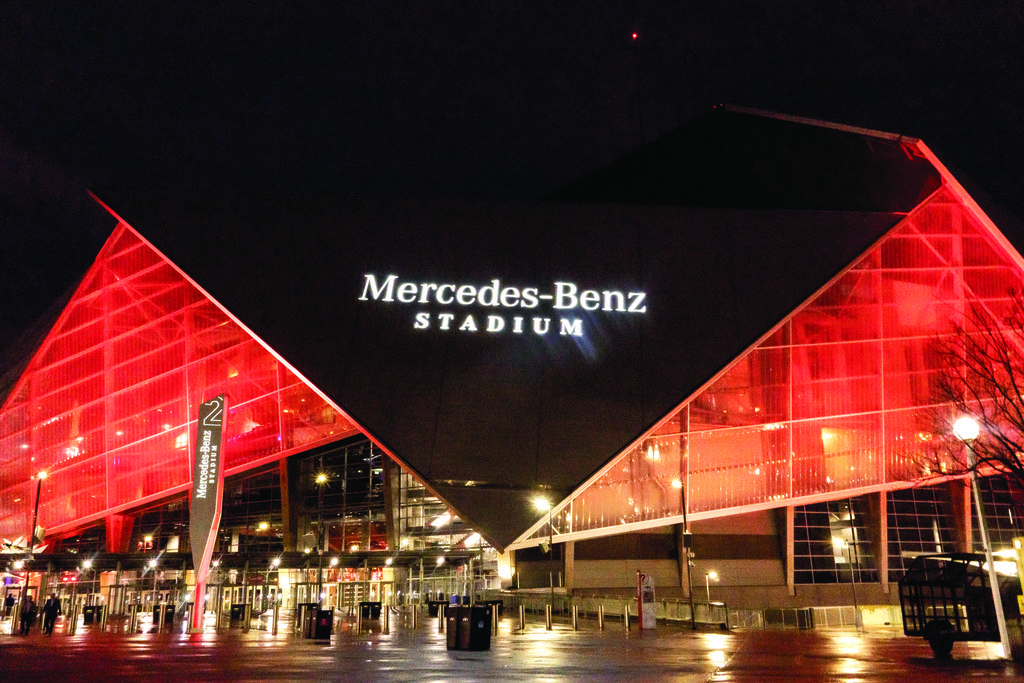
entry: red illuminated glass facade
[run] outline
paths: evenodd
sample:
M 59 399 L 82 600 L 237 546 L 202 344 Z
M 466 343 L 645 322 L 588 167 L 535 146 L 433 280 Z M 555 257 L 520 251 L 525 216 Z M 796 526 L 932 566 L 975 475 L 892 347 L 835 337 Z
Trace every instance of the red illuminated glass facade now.
M 994 232 L 946 185 L 918 207 L 877 244 L 629 450 L 621 454 L 563 504 L 554 517 L 554 533 L 582 537 L 612 533 L 630 524 L 633 528 L 679 522 L 685 505 L 691 520 L 903 486 L 921 475 L 918 454 L 936 438 L 938 359 L 935 340 L 950 334 L 969 306 L 981 306 L 997 319 L 1010 305 L 1010 289 L 1021 289 L 1022 269 Z M 548 536 L 547 521 L 539 523 L 528 537 L 538 539 Z
M 47 470 L 39 505 L 39 524 L 49 534 L 80 527 L 99 518 L 186 490 L 190 486 L 197 405 L 206 398 L 226 392 L 229 408 L 225 439 L 225 473 L 239 473 L 304 449 L 353 435 L 359 431 L 124 223 L 116 228 L 70 302 L 0 410 L 0 535 L 9 539 L 28 535 L 35 498 L 34 473 Z

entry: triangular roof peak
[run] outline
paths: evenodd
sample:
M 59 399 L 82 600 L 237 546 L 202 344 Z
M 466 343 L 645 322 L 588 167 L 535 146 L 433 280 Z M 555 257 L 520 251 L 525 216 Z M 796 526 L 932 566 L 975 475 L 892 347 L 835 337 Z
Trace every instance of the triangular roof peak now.
M 810 118 L 784 114 L 770 111 L 725 104 L 721 104 L 714 108 L 755 116 L 832 129 L 845 132 L 914 144 L 920 142 L 918 138 L 906 136 L 900 134 L 858 127 Z
M 549 196 L 554 201 L 767 210 L 809 210 L 908 213 L 941 186 L 940 174 L 920 148 L 916 138 L 737 107 L 719 106 L 615 161 L 588 174 Z

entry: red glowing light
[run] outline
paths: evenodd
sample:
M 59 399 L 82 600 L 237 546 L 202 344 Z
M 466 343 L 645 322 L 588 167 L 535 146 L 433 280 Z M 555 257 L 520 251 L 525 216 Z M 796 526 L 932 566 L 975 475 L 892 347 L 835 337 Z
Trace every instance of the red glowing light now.
M 633 40 L 637 40 L 638 38 L 638 33 L 634 32 L 631 37 L 632 37 Z

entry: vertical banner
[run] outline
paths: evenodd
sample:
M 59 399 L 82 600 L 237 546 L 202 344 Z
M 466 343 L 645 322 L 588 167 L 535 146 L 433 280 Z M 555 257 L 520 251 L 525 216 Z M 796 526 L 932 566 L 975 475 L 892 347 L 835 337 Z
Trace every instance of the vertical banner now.
M 223 475 L 222 436 L 226 405 L 225 394 L 202 403 L 199 410 L 193 474 L 193 484 L 190 505 L 190 524 L 189 528 L 195 578 L 195 606 L 191 614 L 191 632 L 201 631 L 203 623 L 206 579 L 216 541 L 216 536 L 222 512 L 222 489 Z
M 655 594 L 651 576 L 638 570 L 637 573 L 637 590 L 638 616 L 639 628 L 644 629 L 654 629 L 656 626 L 656 617 Z

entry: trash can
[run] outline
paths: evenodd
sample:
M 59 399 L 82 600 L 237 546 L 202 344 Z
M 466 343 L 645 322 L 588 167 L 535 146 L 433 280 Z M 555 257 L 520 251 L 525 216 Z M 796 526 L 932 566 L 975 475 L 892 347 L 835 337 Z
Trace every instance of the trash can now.
M 489 650 L 492 630 L 492 606 L 475 606 L 468 608 L 462 608 L 462 616 L 460 627 L 465 630 L 465 635 L 460 630 L 460 649 L 469 650 Z
M 97 616 L 95 606 L 84 606 L 82 611 L 83 617 L 83 624 L 93 624 Z
M 159 604 L 153 607 L 153 625 L 155 626 L 159 625 L 160 614 L 160 610 L 163 609 L 164 621 L 164 626 L 169 626 L 172 624 L 175 612 L 175 607 L 173 603 L 166 604 Z
M 360 611 L 360 615 L 362 619 L 372 619 L 376 620 L 380 619 L 382 606 L 382 603 L 378 601 L 362 601 L 359 603 Z
M 441 605 L 447 605 L 446 601 L 442 600 L 427 600 L 428 610 L 428 615 L 431 617 L 437 617 Z
M 315 639 L 330 639 L 332 634 L 334 615 L 334 609 L 321 610 L 315 611 L 316 617 L 312 637 Z
M 456 605 L 451 605 L 447 610 L 445 615 L 446 629 L 446 644 L 448 650 L 456 650 L 461 649 L 459 635 L 460 635 L 461 615 L 463 608 Z
M 232 603 L 230 609 L 230 617 L 229 628 L 236 628 L 240 627 L 241 623 L 244 618 L 246 603 Z
M 486 606 L 481 607 L 451 606 L 446 616 L 446 623 L 447 631 L 446 636 L 447 650 L 489 650 L 491 637 L 492 607 Z

